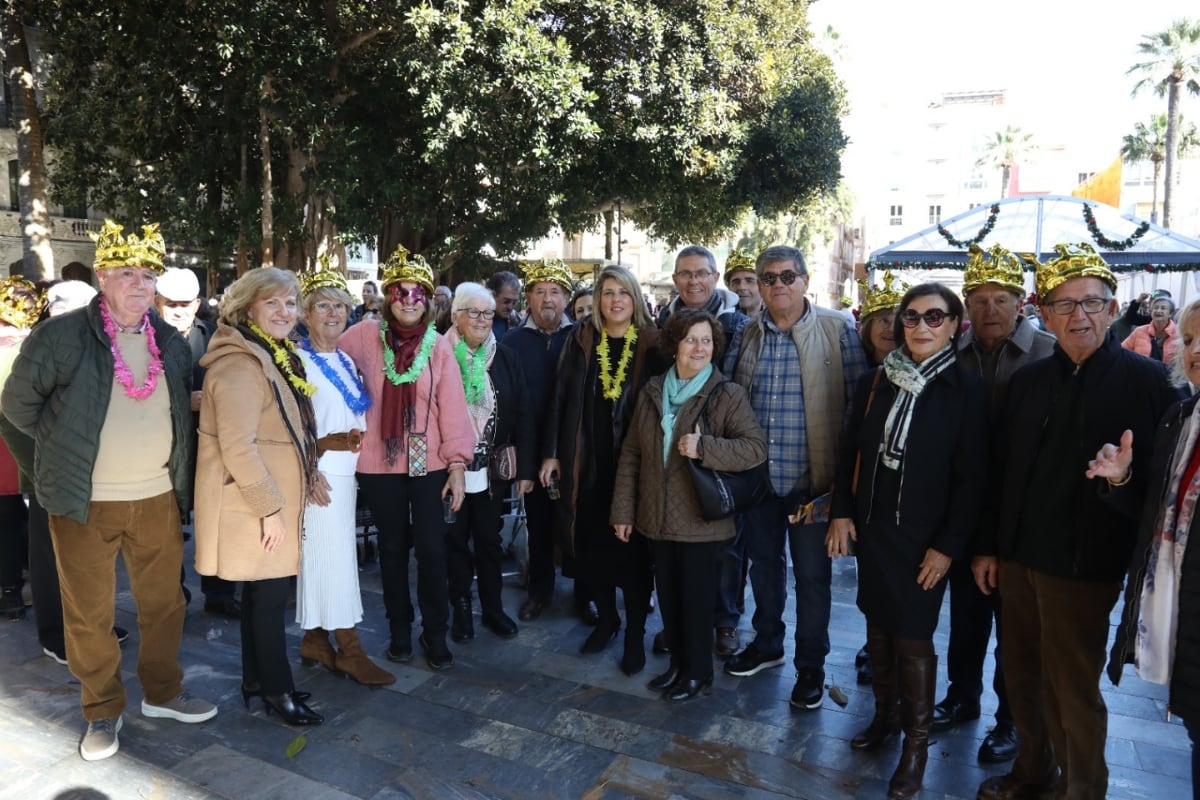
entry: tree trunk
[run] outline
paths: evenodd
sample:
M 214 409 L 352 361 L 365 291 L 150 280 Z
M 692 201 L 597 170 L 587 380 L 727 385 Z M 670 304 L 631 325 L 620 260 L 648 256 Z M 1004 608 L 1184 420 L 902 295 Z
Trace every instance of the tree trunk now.
M 1153 173 L 1152 204 L 1152 208 L 1150 218 L 1150 222 L 1154 224 L 1158 224 L 1158 191 L 1160 174 L 1162 166 L 1160 159 L 1152 157 Z
M 1178 149 L 1178 144 L 1180 121 L 1179 97 L 1180 91 L 1180 82 L 1174 75 L 1169 79 L 1168 90 L 1168 115 L 1165 146 L 1164 180 L 1162 226 L 1167 229 L 1171 229 L 1171 208 L 1175 163 L 1175 159 Z
M 612 261 L 613 257 L 613 238 L 614 210 L 611 205 L 603 211 L 605 236 L 604 255 L 605 261 Z
M 240 278 L 245 274 L 248 268 L 249 259 L 247 251 L 246 230 L 246 221 L 244 216 L 239 213 L 238 232 L 235 257 L 235 269 L 236 277 Z M 248 173 L 249 166 L 248 145 L 243 143 L 241 147 L 241 160 L 239 186 L 239 198 L 243 199 L 248 197 L 249 192 Z M 215 292 L 216 286 L 212 285 L 209 290 Z
M 1011 166 L 1005 163 L 1002 167 L 1002 182 L 1000 199 L 1004 199 L 1008 196 L 1011 173 Z
M 46 186 L 43 147 L 44 142 L 30 56 L 22 22 L 23 2 L 8 2 L 4 9 L 3 30 L 6 58 L 9 63 L 8 79 L 14 90 L 13 114 L 16 131 L 18 171 L 18 197 L 22 235 L 24 276 L 33 281 L 52 280 L 55 274 Z
M 273 225 L 270 129 L 266 104 L 271 92 L 269 77 L 264 80 L 263 94 L 260 106 L 260 128 L 259 135 L 262 164 L 262 181 L 261 222 L 262 228 L 261 267 L 274 267 L 274 244 Z

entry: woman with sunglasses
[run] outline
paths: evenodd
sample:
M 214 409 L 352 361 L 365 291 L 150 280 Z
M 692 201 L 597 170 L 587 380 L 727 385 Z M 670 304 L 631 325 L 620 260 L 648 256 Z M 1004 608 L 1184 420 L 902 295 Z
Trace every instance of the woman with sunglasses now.
M 876 710 L 870 725 L 851 740 L 852 749 L 873 751 L 902 729 L 905 735 L 902 756 L 889 784 L 889 798 L 907 798 L 919 792 L 923 778 L 934 699 L 937 660 L 932 642 L 951 561 L 962 556 L 981 510 L 986 476 L 986 394 L 981 380 L 958 362 L 956 342 L 965 310 L 959 297 L 940 283 L 924 283 L 908 290 L 899 304 L 894 337 L 903 344 L 883 359 L 883 365 L 860 381 L 832 498 L 831 523 L 826 542 L 830 557 L 849 555 L 852 541 L 857 543 L 859 585 L 857 602 L 866 617 Z
M 415 617 L 409 587 L 409 548 L 415 549 L 418 567 L 417 594 L 423 628 L 419 641 L 430 669 L 441 670 L 454 662 L 445 640 L 449 616 L 446 550 L 447 516 L 461 508 L 465 492 L 465 471 L 476 447 L 459 369 L 451 344 L 436 332 L 432 322 L 433 271 L 420 255 L 411 257 L 401 245 L 383 267 L 383 319 L 362 321 L 343 333 L 338 344 L 361 370 L 371 404 L 366 413 L 366 431 L 357 466 L 358 483 L 379 532 L 380 573 L 391 638 L 386 654 L 389 660 L 403 663 L 412 660 L 411 627 Z
M 459 366 L 468 408 L 468 417 L 477 439 L 473 455 L 465 474 L 465 503 L 450 526 L 447 545 L 450 602 L 452 607 L 451 639 L 457 643 L 474 639 L 471 585 L 476 574 L 483 625 L 501 638 L 512 638 L 519 632 L 516 623 L 505 613 L 502 603 L 502 549 L 500 526 L 502 506 L 515 478 L 509 470 L 514 467 L 518 496 L 532 490 L 538 467 L 534 411 L 529 401 L 524 371 L 515 351 L 497 342 L 493 332 L 496 302 L 492 293 L 479 283 L 463 283 L 456 287 L 451 310 L 452 326 L 446 334 Z

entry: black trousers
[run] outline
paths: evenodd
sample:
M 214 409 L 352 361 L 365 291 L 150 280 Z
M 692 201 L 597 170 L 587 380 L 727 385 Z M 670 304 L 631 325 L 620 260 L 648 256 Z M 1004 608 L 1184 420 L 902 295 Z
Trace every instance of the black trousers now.
M 411 626 L 415 618 L 410 590 L 409 569 L 409 549 L 415 550 L 418 568 L 417 597 L 421 612 L 423 629 L 428 639 L 444 638 L 448 627 L 449 609 L 447 566 L 447 526 L 444 521 L 441 494 L 448 475 L 447 470 L 439 470 L 420 477 L 412 477 L 402 474 L 357 474 L 358 482 L 378 530 L 380 569 L 385 607 L 392 637 L 402 639 L 411 638 Z
M 960 702 L 978 702 L 982 694 L 983 684 L 982 678 L 993 622 L 996 627 L 995 669 L 992 686 L 998 700 L 996 719 L 1001 722 L 1012 722 L 1012 717 L 1004 681 L 999 590 L 985 596 L 975 583 L 969 561 L 964 559 L 953 563 L 949 573 L 950 623 L 947 668 L 950 683 L 947 696 Z
M 241 623 L 243 686 L 248 688 L 261 687 L 264 695 L 275 696 L 291 691 L 294 687 L 287 654 L 285 632 L 285 613 L 291 590 L 291 578 L 284 577 L 257 581 L 247 581 L 243 583 Z
M 660 610 L 663 618 L 674 665 L 679 667 L 684 679 L 707 680 L 713 673 L 714 622 L 715 618 L 714 596 L 717 590 L 719 563 L 728 546 L 728 541 L 704 542 L 683 542 L 651 540 Z
M 58 653 L 65 652 L 63 612 L 59 579 L 53 544 L 50 534 L 48 514 L 32 494 L 29 498 L 29 570 L 33 608 L 39 643 L 43 647 Z
M 477 575 L 480 604 L 484 612 L 503 613 L 501 598 L 502 584 L 502 547 L 500 531 L 500 520 L 504 499 L 507 494 L 506 486 L 497 486 L 492 490 L 467 494 L 455 522 L 449 525 L 447 541 L 447 565 L 450 599 L 470 598 L 472 579 Z
M 1193 790 L 1192 791 L 1193 800 L 1200 800 L 1200 751 L 1197 751 L 1196 746 L 1197 739 L 1200 738 L 1200 722 L 1193 723 L 1187 719 L 1183 719 L 1184 725 L 1188 734 L 1191 745 L 1191 770 Z
M 201 576 L 201 589 L 207 601 L 218 601 L 234 597 L 237 584 L 237 582 L 225 580 L 216 576 Z
M 529 559 L 528 594 L 530 598 L 549 603 L 554 593 L 555 576 L 554 559 L 554 536 L 553 503 L 565 501 L 561 500 L 553 501 L 547 496 L 545 488 L 535 482 L 535 488 L 524 495 L 524 505 L 526 516 Z
M 22 494 L 0 496 L 0 588 L 20 590 L 24 584 L 23 572 L 27 559 L 28 542 L 27 537 L 27 514 Z

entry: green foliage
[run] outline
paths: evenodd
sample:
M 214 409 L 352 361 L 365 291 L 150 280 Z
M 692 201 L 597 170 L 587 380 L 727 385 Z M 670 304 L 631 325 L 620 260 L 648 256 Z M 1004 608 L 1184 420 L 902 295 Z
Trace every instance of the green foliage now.
M 1121 155 L 1128 161 L 1150 160 L 1156 164 L 1165 159 L 1166 147 L 1166 137 L 1168 122 L 1166 113 L 1152 115 L 1148 124 L 1140 121 L 1135 123 L 1133 133 L 1125 135 L 1122 140 Z M 1200 148 L 1200 133 L 1194 123 L 1184 122 L 1181 117 L 1176 156 L 1188 155 Z
M 313 247 L 315 213 L 326 214 L 346 243 L 379 241 L 383 253 L 399 242 L 445 265 L 482 250 L 503 257 L 557 226 L 569 232 L 590 228 L 617 199 L 635 223 L 670 243 L 719 239 L 751 208 L 771 216 L 830 191 L 838 182 L 844 95 L 828 60 L 811 45 L 803 4 L 787 0 L 436 0 L 402 3 L 187 0 L 183 2 L 46 0 L 35 13 L 54 51 L 46 123 L 58 155 L 52 188 L 58 200 L 111 208 L 126 218 L 163 220 L 173 238 L 202 243 L 211 254 L 228 253 L 239 231 L 255 244 L 261 204 L 260 118 L 267 121 L 271 145 L 276 237 Z
M 833 241 L 837 225 L 849 224 L 853 219 L 854 201 L 853 195 L 846 184 L 839 183 L 834 191 L 824 193 L 804 203 L 772 216 L 761 216 L 753 211 L 747 212 L 736 231 L 730 238 L 731 247 L 753 255 L 771 245 L 788 243 L 810 256 L 816 248 Z

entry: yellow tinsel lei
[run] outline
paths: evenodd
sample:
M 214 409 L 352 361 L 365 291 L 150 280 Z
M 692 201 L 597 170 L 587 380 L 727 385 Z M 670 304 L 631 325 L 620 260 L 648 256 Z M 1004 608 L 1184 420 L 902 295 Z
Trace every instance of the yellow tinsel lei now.
M 600 367 L 599 372 L 604 398 L 613 401 L 620 398 L 634 351 L 637 338 L 637 327 L 631 324 L 625 334 L 621 356 L 618 362 L 616 373 L 610 377 L 611 367 L 607 334 L 602 335 L 596 349 Z
M 283 340 L 283 346 L 253 322 L 249 321 L 247 326 L 265 342 L 270 350 L 274 361 L 285 376 L 290 385 L 306 397 L 310 397 L 316 392 L 317 387 L 296 375 L 291 365 L 288 351 L 294 351 L 294 344 L 289 340 Z

